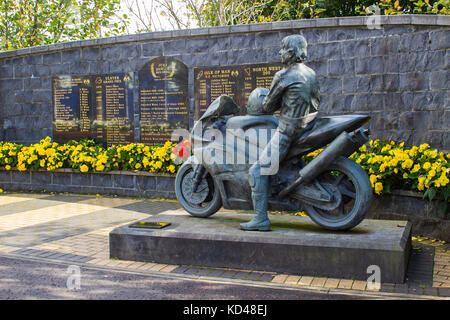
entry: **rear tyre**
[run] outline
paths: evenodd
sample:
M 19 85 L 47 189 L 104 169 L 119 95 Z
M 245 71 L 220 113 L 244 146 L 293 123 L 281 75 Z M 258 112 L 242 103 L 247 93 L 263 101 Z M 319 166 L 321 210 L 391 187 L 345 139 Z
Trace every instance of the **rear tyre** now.
M 308 204 L 304 205 L 306 211 L 310 217 L 314 222 L 327 229 L 334 230 L 348 230 L 356 226 L 361 223 L 370 207 L 372 201 L 373 193 L 370 181 L 365 171 L 357 164 L 353 161 L 347 158 L 339 157 L 317 178 L 320 181 L 330 183 L 337 187 L 341 195 L 341 201 L 339 206 L 332 210 L 326 210 L 318 208 Z

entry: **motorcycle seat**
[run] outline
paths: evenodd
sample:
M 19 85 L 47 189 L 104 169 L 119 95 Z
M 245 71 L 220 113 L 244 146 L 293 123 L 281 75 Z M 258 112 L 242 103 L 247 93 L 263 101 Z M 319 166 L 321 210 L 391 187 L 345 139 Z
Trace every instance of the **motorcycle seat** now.
M 277 128 L 278 124 L 278 118 L 274 116 L 268 115 L 260 115 L 256 116 L 248 115 L 243 116 L 236 116 L 232 117 L 227 121 L 226 126 L 227 129 L 239 129 L 246 130 L 253 127 Z

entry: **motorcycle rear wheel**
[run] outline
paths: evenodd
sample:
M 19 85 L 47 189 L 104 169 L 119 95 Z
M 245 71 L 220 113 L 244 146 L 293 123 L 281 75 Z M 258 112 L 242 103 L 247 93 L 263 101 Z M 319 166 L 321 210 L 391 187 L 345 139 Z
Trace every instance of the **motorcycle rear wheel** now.
M 330 182 L 337 186 L 342 196 L 341 204 L 334 210 L 326 210 L 315 207 L 309 204 L 304 205 L 305 210 L 311 219 L 319 225 L 327 229 L 334 230 L 348 230 L 356 226 L 361 223 L 370 207 L 372 201 L 373 193 L 370 181 L 365 171 L 355 162 L 347 158 L 339 157 L 318 177 L 319 181 L 323 181 Z
M 189 195 L 190 190 L 186 190 L 192 185 L 192 179 L 194 170 L 192 165 L 188 160 L 179 168 L 175 181 L 175 185 L 176 197 L 184 209 L 193 216 L 205 218 L 210 216 L 218 211 L 222 206 L 222 202 L 219 190 L 216 183 L 209 173 L 205 177 L 201 183 L 208 188 L 208 193 L 203 199 L 194 201 Z

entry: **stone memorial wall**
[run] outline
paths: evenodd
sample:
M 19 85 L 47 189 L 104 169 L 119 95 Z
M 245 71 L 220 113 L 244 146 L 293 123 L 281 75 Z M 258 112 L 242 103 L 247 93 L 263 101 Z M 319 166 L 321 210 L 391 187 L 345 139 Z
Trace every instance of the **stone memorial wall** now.
M 212 100 L 222 93 L 233 95 L 245 114 L 245 101 L 253 87 L 268 87 L 274 73 L 280 68 L 279 49 L 281 38 L 291 34 L 302 34 L 309 43 L 307 64 L 315 70 L 318 76 L 321 94 L 320 114 L 337 114 L 361 112 L 370 113 L 372 120 L 369 124 L 373 138 L 402 140 L 410 144 L 427 143 L 444 151 L 450 151 L 449 68 L 450 16 L 405 15 L 400 16 L 381 16 L 376 25 L 371 17 L 349 17 L 293 21 L 160 32 L 71 42 L 4 52 L 0 52 L 0 139 L 27 144 L 36 142 L 46 136 L 62 141 L 75 138 L 94 137 L 109 145 L 118 143 L 141 142 L 152 144 L 164 141 L 173 128 L 190 128 Z

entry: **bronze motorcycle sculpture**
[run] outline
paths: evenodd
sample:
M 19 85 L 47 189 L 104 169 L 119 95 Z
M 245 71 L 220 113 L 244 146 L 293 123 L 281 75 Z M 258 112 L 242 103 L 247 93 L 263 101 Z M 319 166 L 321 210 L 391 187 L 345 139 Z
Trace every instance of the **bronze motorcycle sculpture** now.
M 279 211 L 305 211 L 314 222 L 326 229 L 335 230 L 347 230 L 356 226 L 363 220 L 372 202 L 372 187 L 367 175 L 360 165 L 348 158 L 354 152 L 368 140 L 369 130 L 360 128 L 371 119 L 368 115 L 318 116 L 306 126 L 299 138 L 290 145 L 288 153 L 281 162 L 277 171 L 269 177 L 268 209 Z M 271 115 L 255 115 L 236 116 L 240 109 L 229 96 L 220 96 L 211 104 L 203 115 L 196 123 L 191 133 L 193 155 L 180 168 L 176 176 L 175 187 L 177 197 L 183 208 L 193 216 L 206 218 L 217 212 L 221 208 L 239 210 L 249 210 L 253 208 L 248 176 L 253 150 L 261 152 L 265 145 L 258 142 L 271 134 L 278 125 L 278 118 Z M 324 150 L 308 163 L 304 162 L 304 156 L 320 148 Z M 235 161 L 238 156 L 245 158 L 245 163 Z M 251 139 L 250 133 L 257 132 L 257 139 Z M 224 161 L 233 157 L 233 161 Z

